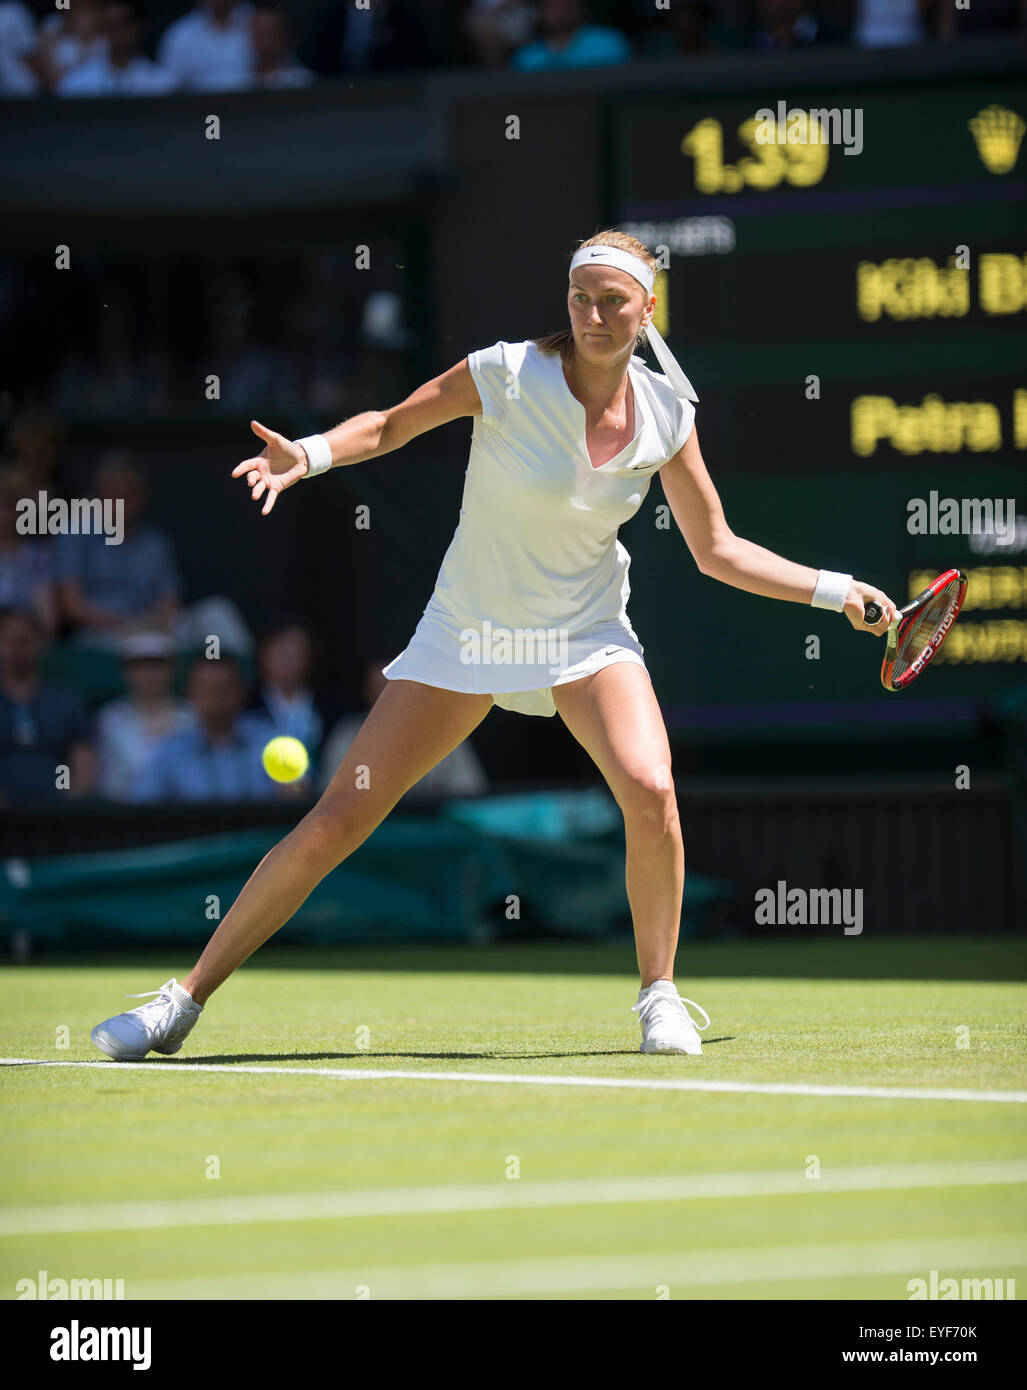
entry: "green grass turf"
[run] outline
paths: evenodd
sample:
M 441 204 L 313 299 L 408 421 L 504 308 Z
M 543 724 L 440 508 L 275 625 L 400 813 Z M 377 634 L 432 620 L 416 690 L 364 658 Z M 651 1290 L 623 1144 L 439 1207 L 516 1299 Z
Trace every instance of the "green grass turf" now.
M 310 950 L 266 947 L 214 998 L 176 1061 L 207 1061 L 220 1072 L 148 1074 L 107 1062 L 101 1069 L 3 1068 L 0 1155 L 4 1180 L 0 1216 L 30 1206 L 225 1199 L 258 1195 L 504 1185 L 514 1155 L 522 1183 L 803 1170 L 814 1154 L 824 1175 L 841 1168 L 1024 1159 L 1026 1106 L 1004 1103 L 615 1090 L 431 1081 L 232 1075 L 237 1064 L 838 1084 L 1011 1090 L 1025 1087 L 1024 947 L 1013 941 L 912 940 L 871 943 L 860 938 L 829 943 L 685 944 L 679 953 L 678 987 L 712 1015 L 702 1058 L 639 1056 L 633 952 L 628 944 Z M 677 1298 L 899 1298 L 913 1276 L 1027 1278 L 1023 1187 L 983 1185 L 832 1193 L 810 1180 L 795 1194 L 195 1226 L 0 1236 L 0 1295 L 14 1298 L 17 1279 L 36 1276 L 123 1278 L 127 1297 L 353 1297 L 362 1285 L 376 1298 L 426 1295 L 655 1298 L 661 1285 Z M 187 953 L 126 949 L 117 956 L 39 959 L 0 971 L 0 1056 L 55 1060 L 101 1060 L 87 1037 L 92 1023 L 130 1005 L 122 997 L 188 972 Z M 860 1272 L 859 1250 L 902 1241 L 926 1253 L 898 1270 Z M 982 1268 L 957 1256 L 991 1240 L 1002 1253 Z M 211 1154 L 220 1160 L 220 1179 L 204 1176 Z M 60 1027 L 71 1030 L 67 1050 L 56 1046 Z

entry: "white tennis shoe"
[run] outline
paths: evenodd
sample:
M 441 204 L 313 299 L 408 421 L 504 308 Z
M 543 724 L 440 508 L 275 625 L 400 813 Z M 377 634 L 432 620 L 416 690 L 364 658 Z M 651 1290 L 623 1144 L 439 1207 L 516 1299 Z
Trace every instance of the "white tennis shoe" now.
M 141 1060 L 151 1049 L 166 1055 L 177 1053 L 202 1011 L 202 1006 L 195 1004 L 190 995 L 172 977 L 159 990 L 125 997 L 132 998 L 146 998 L 154 994 L 149 1003 L 115 1016 L 95 1026 L 91 1033 L 92 1042 L 113 1060 Z
M 701 1040 L 699 1033 L 709 1026 L 710 1020 L 704 1009 L 693 1001 L 681 998 L 671 981 L 657 980 L 646 989 L 640 990 L 638 1000 L 632 1011 L 638 1013 L 642 1031 L 641 1053 L 649 1053 L 701 1055 Z M 698 1010 L 706 1020 L 701 1029 L 695 1024 L 686 1007 L 690 1004 Z

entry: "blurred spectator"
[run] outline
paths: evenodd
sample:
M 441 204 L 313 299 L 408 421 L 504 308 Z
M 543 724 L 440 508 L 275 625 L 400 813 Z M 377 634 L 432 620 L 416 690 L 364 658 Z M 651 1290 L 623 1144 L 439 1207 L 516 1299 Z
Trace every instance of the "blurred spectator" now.
M 366 69 L 373 65 L 379 21 L 378 7 L 358 8 L 341 0 L 332 0 L 315 16 L 308 38 L 301 46 L 301 55 L 315 72 L 322 75 L 335 75 L 341 72 Z
M 267 5 L 260 5 L 252 14 L 251 33 L 255 59 L 253 85 L 262 89 L 294 88 L 307 86 L 316 80 L 313 72 L 299 63 L 293 50 L 291 36 L 286 18 L 280 10 Z
M 738 47 L 740 38 L 718 20 L 712 0 L 669 0 L 669 9 L 654 12 L 644 0 L 639 1 L 651 15 L 650 22 L 645 25 L 637 41 L 639 55 L 644 58 L 661 59 Z
M 171 625 L 170 631 L 180 652 L 200 647 L 208 648 L 212 637 L 217 639 L 220 651 L 236 657 L 248 657 L 254 649 L 253 637 L 239 609 L 231 599 L 220 595 L 211 595 L 195 601 L 179 609 Z
M 123 540 L 109 546 L 103 533 L 58 536 L 56 562 L 61 607 L 68 623 L 77 629 L 79 639 L 97 645 L 116 646 L 127 630 L 150 627 L 167 630 L 178 612 L 180 584 L 171 541 L 163 531 L 141 518 L 146 498 L 144 480 L 128 454 L 118 452 L 108 455 L 95 474 L 94 496 L 123 502 Z
M 616 29 L 594 25 L 588 22 L 588 12 L 584 0 L 540 0 L 538 10 L 538 37 L 516 51 L 511 60 L 511 67 L 521 71 L 540 71 L 613 65 L 631 61 L 632 51 L 627 39 Z
M 314 647 L 312 634 L 305 622 L 286 620 L 262 634 L 257 650 L 259 688 L 250 709 L 270 722 L 278 735 L 292 736 L 303 743 L 314 764 L 324 736 L 324 720 L 311 686 L 314 663 Z
M 82 644 L 118 651 L 126 633 L 151 628 L 171 633 L 180 651 L 202 645 L 215 636 L 226 651 L 245 657 L 252 650 L 253 638 L 235 602 L 221 595 L 209 595 L 184 606 L 180 602 L 181 585 L 171 538 L 162 530 L 141 517 L 147 499 L 144 478 L 127 452 L 117 450 L 104 457 L 94 477 L 94 496 L 122 506 L 122 540 L 109 546 L 103 533 L 57 536 L 54 562 L 59 612 Z
M 84 703 L 76 693 L 42 680 L 41 659 L 45 640 L 41 625 L 33 613 L 15 609 L 0 610 L 0 802 L 11 807 L 33 802 L 54 802 L 62 795 L 77 797 L 89 795 L 95 785 L 96 758 L 91 743 L 91 722 Z M 60 775 L 58 769 L 67 767 L 69 773 Z M 65 784 L 58 786 L 59 774 Z
M 417 782 L 401 799 L 406 803 L 449 797 L 478 795 L 488 790 L 488 779 L 469 741 L 465 740 Z M 381 670 L 388 660 L 375 659 L 365 667 L 362 691 L 365 707 L 364 711 L 344 716 L 333 728 L 326 742 L 321 767 L 322 790 L 330 783 L 368 714 L 387 682 Z
M 40 622 L 47 638 L 52 638 L 57 626 L 57 604 L 53 567 L 54 556 L 52 540 L 19 533 L 17 528 L 19 517 L 18 502 L 29 496 L 23 474 L 11 467 L 0 468 L 0 608 L 16 608 L 32 611 Z
M 172 75 L 178 86 L 188 91 L 216 91 L 239 90 L 252 85 L 255 59 L 251 29 L 251 5 L 230 0 L 201 0 L 187 15 L 171 24 L 160 39 L 157 54 L 159 64 Z
M 175 645 L 166 633 L 134 633 L 123 640 L 121 651 L 127 694 L 103 706 L 97 717 L 97 741 L 99 788 L 105 796 L 119 800 L 129 800 L 157 745 L 166 738 L 193 726 L 195 716 L 186 701 L 173 693 Z
M 460 21 L 456 6 L 436 0 L 375 0 L 366 7 L 359 7 L 350 0 L 329 0 L 316 16 L 301 50 L 301 57 L 317 74 L 328 75 L 360 70 L 411 69 L 447 65 L 462 58 Z
M 266 719 L 242 713 L 246 693 L 239 669 L 232 657 L 210 660 L 200 656 L 191 663 L 187 683 L 187 695 L 195 723 L 158 743 L 133 787 L 133 801 L 163 801 L 265 800 L 280 795 L 297 795 L 297 784 L 275 784 L 263 768 L 261 752 L 276 732 Z
M 57 84 L 57 94 L 63 97 L 80 97 L 160 95 L 173 90 L 176 84 L 171 74 L 143 55 L 141 44 L 141 11 L 139 0 L 110 0 L 101 11 L 102 34 L 106 40 L 106 50 L 87 59 L 67 73 Z
M 404 304 L 401 296 L 393 291 L 375 290 L 368 295 L 364 303 L 360 328 L 360 339 L 369 346 L 382 351 L 393 352 L 403 351 L 412 346 L 413 336 L 404 326 L 403 320 Z
M 64 429 L 57 421 L 45 415 L 29 412 L 16 418 L 9 431 L 8 443 L 13 462 L 24 476 L 26 491 L 30 496 L 44 490 L 55 496 L 60 490 L 62 479 L 62 465 L 66 438 Z
M 922 14 L 922 0 L 857 0 L 852 36 L 854 43 L 864 47 L 891 47 L 909 45 L 922 42 L 926 38 Z
M 529 0 L 471 0 L 465 19 L 465 28 L 474 58 L 479 65 L 492 68 L 506 66 L 513 52 L 530 41 L 534 31 L 537 14 L 536 4 Z
M 807 0 L 757 0 L 757 23 L 751 37 L 752 46 L 762 50 L 777 51 L 823 43 L 838 42 L 844 38 L 844 32 L 834 22 L 816 14 L 808 7 Z
M 35 63 L 47 87 L 53 91 L 65 76 L 78 66 L 104 55 L 107 47 L 107 41 L 102 29 L 103 0 L 75 0 L 69 8 L 51 14 L 42 20 L 39 29 L 40 41 L 35 56 Z
M 31 64 L 37 42 L 35 27 L 32 15 L 27 6 L 16 1 L 1 0 L 0 5 L 0 97 L 20 97 L 33 95 L 40 89 L 40 81 Z

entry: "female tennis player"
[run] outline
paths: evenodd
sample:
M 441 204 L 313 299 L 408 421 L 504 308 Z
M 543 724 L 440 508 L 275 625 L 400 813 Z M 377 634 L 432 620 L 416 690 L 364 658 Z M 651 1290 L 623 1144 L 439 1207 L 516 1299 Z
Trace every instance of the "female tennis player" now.
M 254 420 L 251 427 L 265 448 L 234 468 L 268 516 L 281 493 L 304 478 L 392 453 L 430 429 L 467 415 L 474 419 L 460 520 L 426 609 L 408 646 L 383 671 L 389 680 L 319 802 L 261 861 L 184 981 L 168 980 L 151 1002 L 96 1026 L 92 1039 L 109 1057 L 125 1060 L 178 1051 L 213 991 L 294 914 L 318 883 L 366 839 L 408 789 L 476 729 L 493 705 L 531 715 L 558 715 L 596 763 L 623 815 L 626 835 L 626 878 L 641 980 L 637 1004 L 644 1053 L 701 1054 L 701 1038 L 686 1005 L 700 1006 L 680 997 L 672 981 L 683 889 L 684 858 L 667 733 L 636 635 L 627 617 L 629 555 L 617 538 L 618 527 L 637 512 L 657 472 L 681 535 L 703 574 L 754 594 L 844 612 L 854 628 L 883 636 L 897 609 L 887 594 L 848 575 L 800 566 L 732 533 L 699 450 L 692 387 L 653 324 L 656 259 L 631 235 L 605 231 L 583 242 L 570 263 L 567 330 L 531 341 L 498 343 L 473 353 L 390 410 L 359 414 L 323 435 L 292 442 Z M 650 343 L 666 375 L 648 369 L 633 349 Z M 881 605 L 881 619 L 866 625 L 863 607 L 872 600 Z M 687 628 L 666 638 L 688 643 Z

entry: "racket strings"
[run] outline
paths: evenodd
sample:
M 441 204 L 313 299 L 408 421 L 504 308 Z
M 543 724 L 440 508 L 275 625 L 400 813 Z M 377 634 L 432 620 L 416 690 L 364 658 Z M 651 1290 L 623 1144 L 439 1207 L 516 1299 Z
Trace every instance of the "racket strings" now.
M 914 617 L 906 631 L 900 636 L 895 656 L 893 679 L 897 680 L 914 665 L 927 648 L 933 645 L 956 596 L 959 587 L 958 580 L 953 580 L 938 592 Z

